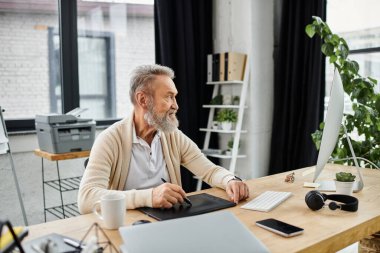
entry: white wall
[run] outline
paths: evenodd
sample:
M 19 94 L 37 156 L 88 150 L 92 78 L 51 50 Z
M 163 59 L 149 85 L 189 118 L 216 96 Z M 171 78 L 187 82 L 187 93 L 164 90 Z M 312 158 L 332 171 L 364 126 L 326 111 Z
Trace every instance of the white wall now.
M 243 52 L 248 54 L 250 61 L 250 79 L 249 90 L 247 100 L 248 109 L 245 110 L 245 117 L 243 123 L 243 129 L 247 129 L 248 133 L 242 135 L 240 152 L 249 155 L 244 159 L 238 159 L 236 171 L 238 175 L 244 178 L 248 178 L 259 177 L 267 175 L 269 164 L 269 157 L 272 126 L 273 96 L 274 68 L 273 56 L 274 40 L 273 32 L 274 8 L 274 0 L 236 0 L 232 1 L 224 0 L 214 0 L 214 31 L 213 35 L 214 39 L 214 49 L 215 53 L 229 51 Z M 223 165 L 228 168 L 228 163 Z M 222 143 L 226 141 L 224 136 Z

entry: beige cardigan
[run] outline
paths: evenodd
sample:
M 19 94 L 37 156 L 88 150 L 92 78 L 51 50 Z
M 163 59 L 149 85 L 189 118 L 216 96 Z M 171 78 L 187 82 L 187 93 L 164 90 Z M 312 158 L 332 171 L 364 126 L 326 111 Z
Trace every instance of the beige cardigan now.
M 99 200 L 101 196 L 113 191 L 122 191 L 126 196 L 126 205 L 127 209 L 132 209 L 145 206 L 152 207 L 152 192 L 153 188 L 140 190 L 132 190 L 124 191 L 128 173 L 131 158 L 133 115 L 114 124 L 100 134 L 96 139 L 91 151 L 89 161 L 81 182 L 78 194 L 78 205 L 80 213 L 84 214 L 92 212 L 93 204 Z M 161 135 L 161 141 L 163 153 L 171 183 L 181 185 L 180 165 L 185 167 L 194 174 L 210 185 L 225 189 L 228 181 L 234 178 L 233 174 L 221 167 L 216 165 L 206 158 L 194 142 L 190 139 L 178 129 L 171 133 L 165 133 Z

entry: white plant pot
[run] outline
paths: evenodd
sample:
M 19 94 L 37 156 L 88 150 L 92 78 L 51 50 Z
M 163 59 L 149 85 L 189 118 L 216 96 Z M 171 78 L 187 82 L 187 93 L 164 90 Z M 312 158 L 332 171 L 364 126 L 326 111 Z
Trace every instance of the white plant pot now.
M 227 94 L 223 96 L 223 105 L 231 105 L 232 103 L 232 95 L 229 95 Z
M 226 122 L 221 122 L 221 125 L 222 129 L 227 131 L 232 129 L 232 122 L 230 122 L 224 121 Z
M 336 192 L 337 194 L 352 195 L 353 191 L 354 182 L 343 182 L 335 180 L 336 190 Z
M 219 128 L 219 122 L 215 121 L 213 121 L 212 125 L 212 129 L 214 129 L 215 130 Z
M 232 151 L 230 150 L 226 150 L 225 153 L 227 156 L 231 156 L 232 155 Z

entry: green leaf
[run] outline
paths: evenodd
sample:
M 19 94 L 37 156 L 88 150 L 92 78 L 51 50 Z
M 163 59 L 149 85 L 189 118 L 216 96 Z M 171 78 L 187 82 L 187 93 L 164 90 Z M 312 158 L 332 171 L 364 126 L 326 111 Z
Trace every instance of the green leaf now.
M 354 71 L 352 72 L 357 73 L 358 73 L 359 69 L 359 64 L 355 61 L 351 61 L 352 67 L 352 68 Z
M 369 77 L 367 77 L 368 79 L 376 85 L 378 83 L 376 79 Z
M 329 62 L 332 63 L 336 62 L 337 58 L 337 56 L 333 54 L 333 55 L 330 56 Z
M 346 59 L 349 53 L 349 51 L 348 47 L 343 44 L 340 44 L 338 48 L 340 52 L 341 57 L 344 59 Z
M 307 35 L 311 38 L 314 36 L 316 31 L 315 32 L 315 28 L 314 25 L 310 24 L 306 26 L 305 31 Z
M 355 61 L 353 61 L 347 60 L 344 65 L 345 69 L 351 72 L 356 75 L 358 73 L 359 67 L 358 63 Z
M 375 107 L 378 112 L 380 112 L 380 96 L 378 96 L 375 103 Z
M 337 44 L 339 44 L 340 38 L 338 35 L 334 34 L 332 36 L 332 41 Z
M 366 88 L 372 89 L 374 85 L 372 84 L 374 83 L 364 80 L 363 83 Z
M 312 138 L 313 141 L 315 145 L 317 150 L 319 150 L 321 142 L 322 136 L 322 131 L 318 130 L 315 131 L 315 132 L 311 134 Z
M 348 52 L 349 50 L 349 48 L 347 43 L 344 39 L 340 37 L 339 40 L 342 44 L 347 50 Z
M 363 82 L 363 78 L 356 78 L 354 79 L 353 79 L 352 83 L 355 85 L 359 85 Z
M 321 49 L 323 53 L 327 56 L 331 56 L 334 52 L 334 46 L 330 43 L 325 43 L 322 45 L 322 49 Z
M 321 18 L 317 16 L 312 16 L 312 17 L 317 23 L 318 24 L 322 24 L 323 22 Z

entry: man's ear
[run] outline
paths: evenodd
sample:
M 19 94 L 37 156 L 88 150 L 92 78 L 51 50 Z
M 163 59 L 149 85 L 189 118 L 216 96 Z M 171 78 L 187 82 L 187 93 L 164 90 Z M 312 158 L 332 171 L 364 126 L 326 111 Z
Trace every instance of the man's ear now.
M 146 109 L 148 108 L 147 103 L 148 103 L 148 99 L 147 95 L 143 92 L 137 92 L 135 96 L 136 96 L 135 98 L 137 103 L 141 108 Z

